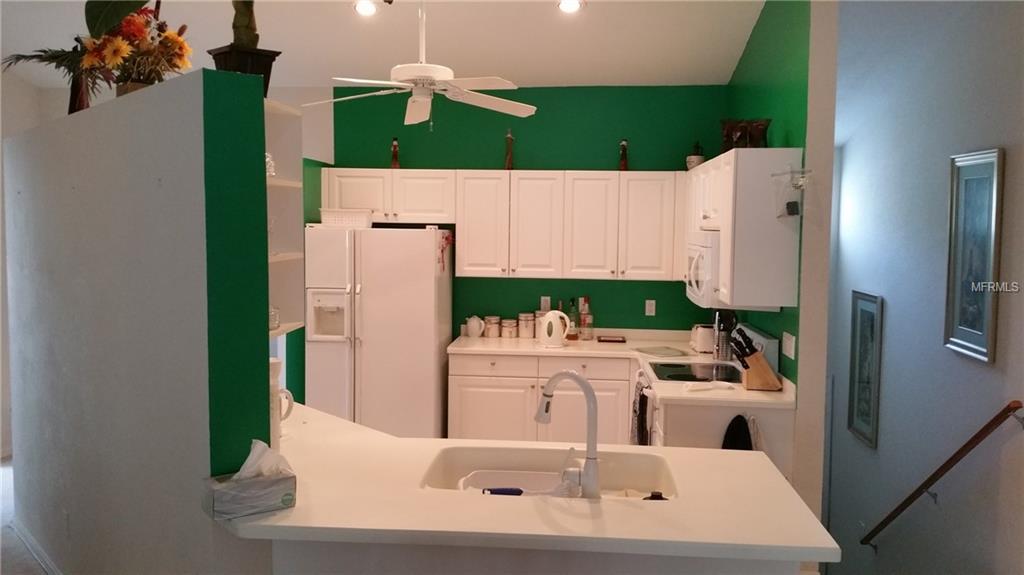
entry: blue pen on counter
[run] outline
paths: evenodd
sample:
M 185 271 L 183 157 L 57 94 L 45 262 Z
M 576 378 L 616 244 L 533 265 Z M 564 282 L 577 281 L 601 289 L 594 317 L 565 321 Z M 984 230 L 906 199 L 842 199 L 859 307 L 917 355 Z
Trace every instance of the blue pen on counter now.
M 523 489 L 512 487 L 496 487 L 492 488 L 482 488 L 482 494 L 496 495 L 519 496 L 523 495 Z

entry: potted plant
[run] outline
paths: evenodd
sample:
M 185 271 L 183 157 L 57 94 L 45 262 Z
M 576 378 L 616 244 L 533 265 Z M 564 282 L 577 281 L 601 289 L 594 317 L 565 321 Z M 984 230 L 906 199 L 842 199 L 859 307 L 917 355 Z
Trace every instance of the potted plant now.
M 264 80 L 264 96 L 268 92 L 273 62 L 282 52 L 257 48 L 259 40 L 254 12 L 254 0 L 232 0 L 234 15 L 232 24 L 233 32 L 233 42 L 228 45 L 212 49 L 207 52 L 213 57 L 217 69 L 222 70 L 261 75 Z
M 88 108 L 90 97 L 98 92 L 101 82 L 109 86 L 116 84 L 118 95 L 163 80 L 167 73 L 178 73 L 190 67 L 189 57 L 191 49 L 183 37 L 186 27 L 182 26 L 175 31 L 169 30 L 167 24 L 159 19 L 160 0 L 157 0 L 153 9 L 145 7 L 146 1 L 88 0 L 85 5 L 85 18 L 89 36 L 75 37 L 75 46 L 70 49 L 42 49 L 26 54 L 15 54 L 3 59 L 4 70 L 22 62 L 35 62 L 53 66 L 69 78 L 71 90 L 68 109 L 69 114 Z

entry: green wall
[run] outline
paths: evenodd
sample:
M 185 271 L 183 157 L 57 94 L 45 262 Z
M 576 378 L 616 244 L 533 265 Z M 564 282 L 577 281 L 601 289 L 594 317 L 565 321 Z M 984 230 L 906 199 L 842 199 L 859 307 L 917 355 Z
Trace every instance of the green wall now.
M 810 10 L 810 2 L 769 0 L 764 7 L 729 83 L 729 107 L 731 115 L 738 118 L 773 118 L 769 130 L 769 146 L 774 147 L 804 147 L 807 121 L 807 94 Z M 742 319 L 781 340 L 783 331 L 798 335 L 799 308 L 785 308 L 778 313 L 746 312 L 740 314 Z M 780 372 L 792 381 L 797 381 L 797 362 L 780 354 Z
M 330 167 L 332 165 L 316 160 L 303 157 L 302 174 L 304 223 L 320 223 L 320 217 L 319 209 L 321 205 L 321 168 L 326 167 Z
M 207 294 L 210 451 L 210 473 L 214 476 L 237 471 L 249 453 L 252 438 L 269 441 L 269 367 L 267 357 L 268 308 L 267 225 L 264 149 L 263 83 L 261 77 L 203 69 L 204 174 L 205 185 Z
M 402 125 L 406 96 L 391 96 L 350 101 L 335 105 L 335 164 L 339 166 L 387 168 L 390 164 L 391 137 L 399 137 L 403 168 L 499 169 L 503 167 L 506 131 L 511 128 L 516 138 L 515 161 L 516 169 L 618 169 L 618 141 L 626 137 L 630 143 L 630 168 L 636 170 L 679 170 L 695 140 L 700 140 L 709 154 L 719 150 L 719 119 L 727 115 L 727 88 L 723 86 L 669 86 L 665 87 L 614 87 L 524 88 L 499 95 L 536 105 L 539 111 L 531 118 L 521 119 L 454 103 L 442 97 L 434 98 L 433 127 L 427 123 L 411 126 Z M 483 278 L 456 278 L 454 282 L 453 329 L 471 314 L 498 314 L 506 316 L 538 308 L 540 295 L 551 295 L 554 300 L 590 294 L 597 327 L 665 329 L 687 329 L 696 321 L 707 321 L 711 314 L 686 301 L 681 283 L 580 280 L 540 280 Z M 657 299 L 657 316 L 645 317 L 643 305 L 645 299 Z M 337 97 L 360 92 L 356 89 L 339 88 L 334 91 Z

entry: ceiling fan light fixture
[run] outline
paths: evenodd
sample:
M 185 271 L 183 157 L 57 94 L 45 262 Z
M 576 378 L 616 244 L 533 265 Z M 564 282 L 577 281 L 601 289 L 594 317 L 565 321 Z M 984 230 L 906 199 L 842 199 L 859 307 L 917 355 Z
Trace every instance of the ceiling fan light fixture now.
M 369 17 L 375 15 L 377 11 L 377 6 L 375 0 L 356 0 L 353 7 L 358 14 L 364 17 Z
M 561 11 L 568 14 L 576 13 L 582 8 L 583 4 L 583 0 L 559 0 L 558 6 Z

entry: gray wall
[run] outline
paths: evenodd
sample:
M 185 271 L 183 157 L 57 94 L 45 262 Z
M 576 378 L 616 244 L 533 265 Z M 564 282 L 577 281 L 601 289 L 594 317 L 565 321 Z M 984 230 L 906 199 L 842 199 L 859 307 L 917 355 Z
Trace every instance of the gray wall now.
M 843 562 L 829 573 L 954 573 L 1019 574 L 1024 570 L 1024 434 L 1011 420 L 937 485 L 939 505 L 924 497 L 878 538 L 879 555 L 858 543 L 859 538 L 1010 399 L 1024 397 L 1024 293 L 1006 295 L 1000 300 L 997 359 L 993 367 L 957 354 L 942 347 L 946 269 L 949 155 L 999 146 L 1006 149 L 1002 247 L 1003 280 L 1024 280 L 1024 3 L 844 3 L 840 13 L 836 141 L 840 147 L 840 211 L 830 358 L 834 379 L 829 528 L 843 547 Z M 863 446 L 846 429 L 849 354 L 850 292 L 853 288 L 885 297 L 880 430 L 878 451 Z

